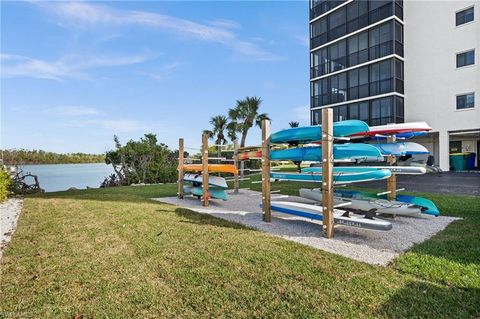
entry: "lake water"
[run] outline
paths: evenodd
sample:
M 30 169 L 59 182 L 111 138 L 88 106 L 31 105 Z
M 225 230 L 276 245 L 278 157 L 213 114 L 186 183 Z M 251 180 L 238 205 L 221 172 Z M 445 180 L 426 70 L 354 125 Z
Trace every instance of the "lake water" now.
M 91 164 L 56 164 L 34 165 L 24 165 L 20 166 L 24 173 L 30 173 L 38 176 L 41 188 L 48 192 L 67 190 L 72 187 L 80 189 L 84 189 L 88 186 L 97 188 L 103 182 L 104 178 L 114 173 L 112 166 L 101 163 L 93 163 Z

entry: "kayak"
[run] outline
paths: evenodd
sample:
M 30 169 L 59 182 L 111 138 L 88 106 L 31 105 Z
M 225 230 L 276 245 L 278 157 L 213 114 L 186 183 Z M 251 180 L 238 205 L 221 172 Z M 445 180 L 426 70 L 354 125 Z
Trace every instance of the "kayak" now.
M 429 154 L 430 152 L 424 146 L 417 143 L 411 142 L 399 142 L 395 143 L 388 143 L 370 144 L 375 147 L 380 151 L 382 155 L 386 156 L 387 155 L 402 156 L 406 155 L 425 154 Z
M 411 122 L 409 123 L 387 124 L 388 125 L 374 126 L 370 127 L 368 131 L 363 132 L 359 132 L 351 134 L 353 136 L 365 136 L 388 135 L 394 135 L 404 133 L 419 132 L 423 132 L 433 130 L 426 122 Z
M 262 151 L 260 150 L 256 150 L 252 151 L 244 152 L 238 154 L 238 160 L 242 160 L 257 159 L 261 159 L 262 155 Z
M 361 182 L 385 179 L 391 177 L 391 172 L 388 170 L 369 170 L 354 172 L 345 172 L 337 170 L 337 171 L 334 170 L 333 174 L 334 184 L 345 184 L 357 182 Z M 322 182 L 322 174 L 312 173 L 287 173 L 271 172 L 270 175 L 271 179 L 276 180 L 294 181 L 303 182 Z
M 400 175 L 421 175 L 426 173 L 426 168 L 422 167 L 410 166 L 338 166 L 334 167 L 334 171 L 341 172 L 339 171 L 346 172 L 352 172 L 366 170 L 375 170 L 384 169 L 389 170 L 393 173 Z M 313 173 L 322 174 L 322 166 L 317 166 L 313 167 L 304 168 L 300 171 L 303 173 Z
M 227 189 L 228 187 L 225 178 L 217 176 L 213 176 L 209 175 L 209 177 L 208 182 L 209 186 Z M 191 182 L 195 184 L 201 185 L 203 183 L 203 179 L 201 174 L 185 174 L 183 180 L 186 182 Z
M 349 210 L 357 210 L 377 214 L 392 214 L 406 216 L 415 216 L 421 214 L 423 209 L 421 206 L 394 201 L 390 201 L 382 199 L 376 199 L 372 198 L 366 199 L 344 198 L 341 193 L 334 193 L 334 205 L 338 205 L 344 203 L 351 203 L 343 208 Z M 322 192 L 320 188 L 312 189 L 307 189 L 303 188 L 298 191 L 301 197 L 319 202 L 322 202 Z
M 333 156 L 334 160 L 363 160 L 374 161 L 383 160 L 382 154 L 378 148 L 372 145 L 366 144 L 350 144 L 333 145 Z M 322 161 L 322 148 L 318 145 L 313 147 L 304 147 L 276 150 L 272 150 L 270 153 L 270 159 L 273 160 L 309 161 Z
M 407 203 L 417 205 L 423 207 L 422 213 L 437 216 L 441 215 L 437 207 L 431 200 L 424 198 L 415 196 L 405 195 L 397 195 L 395 201 L 400 202 Z M 335 192 L 341 194 L 342 197 L 346 197 L 358 199 L 378 198 L 383 199 L 387 199 L 388 195 L 386 194 L 381 195 L 377 195 L 376 193 L 347 190 L 336 189 Z
M 227 193 L 224 189 L 214 188 L 209 188 L 208 193 L 209 194 L 211 198 L 221 199 L 225 201 L 228 199 Z M 203 189 L 200 185 L 200 187 L 192 186 L 184 186 L 184 193 L 189 194 L 200 197 L 203 196 Z
M 238 170 L 234 165 L 226 164 L 208 164 L 208 169 L 209 173 L 225 173 L 238 174 Z M 200 172 L 204 169 L 203 168 L 202 164 L 185 164 L 183 167 L 185 171 L 189 171 Z
M 356 214 L 341 210 L 336 209 L 334 212 L 334 224 L 380 231 L 387 231 L 392 229 L 392 224 L 385 220 L 374 218 L 368 218 L 363 215 Z M 323 219 L 322 210 L 322 206 L 295 202 L 276 201 L 271 203 L 271 209 L 278 212 L 289 214 L 322 221 Z
M 322 139 L 322 129 L 321 125 L 317 125 L 313 126 L 299 127 L 284 130 L 271 134 L 270 139 L 270 143 L 302 143 L 312 141 L 317 141 Z M 364 133 L 368 131 L 369 129 L 368 125 L 364 122 L 359 120 L 345 120 L 347 121 L 333 122 L 333 136 L 340 137 L 356 134 Z

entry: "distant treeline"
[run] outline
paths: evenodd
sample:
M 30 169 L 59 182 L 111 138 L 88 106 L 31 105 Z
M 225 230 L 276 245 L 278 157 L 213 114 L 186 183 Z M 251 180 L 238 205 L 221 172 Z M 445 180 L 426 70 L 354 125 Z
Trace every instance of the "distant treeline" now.
M 22 164 L 65 164 L 88 163 L 105 163 L 105 154 L 99 154 L 74 153 L 62 154 L 40 150 L 34 150 L 14 149 L 12 150 L 3 150 L 3 164 L 9 165 Z

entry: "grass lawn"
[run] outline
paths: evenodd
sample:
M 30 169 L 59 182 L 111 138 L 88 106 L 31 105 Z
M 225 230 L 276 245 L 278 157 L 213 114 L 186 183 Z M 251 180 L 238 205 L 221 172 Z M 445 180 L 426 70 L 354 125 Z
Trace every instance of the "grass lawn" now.
M 416 246 L 387 267 L 372 266 L 275 237 L 225 221 L 149 200 L 149 198 L 176 194 L 176 185 L 132 187 L 52 193 L 26 198 L 17 230 L 0 264 L 0 318 L 11 316 L 48 318 L 69 317 L 79 314 L 85 318 L 166 317 L 321 317 L 356 318 L 389 317 L 461 318 L 480 317 L 480 200 L 474 197 L 423 194 L 435 201 L 444 214 L 463 217 L 427 242 Z M 274 184 L 274 188 L 293 194 L 298 185 L 289 183 Z M 259 188 L 260 184 L 252 184 L 252 188 Z

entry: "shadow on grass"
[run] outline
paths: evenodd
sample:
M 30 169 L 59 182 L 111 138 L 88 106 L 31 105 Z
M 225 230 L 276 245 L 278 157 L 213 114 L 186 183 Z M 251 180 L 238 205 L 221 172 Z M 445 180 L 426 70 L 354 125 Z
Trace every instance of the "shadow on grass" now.
M 178 208 L 174 210 L 178 216 L 183 218 L 187 220 L 182 220 L 182 222 L 200 225 L 209 225 L 217 227 L 226 227 L 236 229 L 252 229 L 237 223 L 232 222 L 206 214 L 198 213 L 194 211 L 188 209 L 182 208 Z
M 421 281 L 409 282 L 405 287 L 400 289 L 387 301 L 378 308 L 377 313 L 380 317 L 389 318 L 446 318 L 444 314 L 449 314 L 448 318 L 478 318 L 480 315 L 480 289 L 461 289 L 454 287 L 450 287 L 440 286 Z

